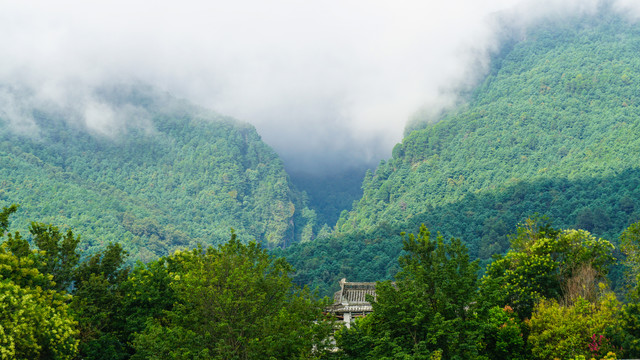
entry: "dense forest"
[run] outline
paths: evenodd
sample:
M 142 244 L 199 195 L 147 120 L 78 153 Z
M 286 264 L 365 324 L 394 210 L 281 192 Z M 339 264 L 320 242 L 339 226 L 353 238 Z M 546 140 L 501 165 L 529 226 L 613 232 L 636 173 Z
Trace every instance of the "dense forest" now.
M 365 281 L 390 278 L 397 270 L 395 260 L 400 252 L 400 231 L 417 231 L 421 224 L 437 229 L 446 237 L 460 238 L 469 249 L 471 256 L 487 263 L 493 254 L 505 252 L 509 245 L 508 235 L 514 231 L 514 225 L 536 213 L 548 215 L 558 227 L 584 229 L 608 239 L 617 239 L 622 230 L 640 218 L 640 170 L 637 156 L 640 152 L 640 119 L 637 115 L 640 104 L 640 91 L 636 84 L 640 77 L 640 27 L 613 14 L 601 14 L 597 17 L 567 19 L 539 24 L 509 42 L 494 57 L 490 73 L 469 97 L 467 103 L 446 114 L 436 123 L 414 123 L 404 140 L 394 148 L 392 157 L 364 176 L 362 197 L 350 211 L 343 211 L 332 235 L 285 250 L 284 256 L 299 270 L 300 283 L 314 283 L 326 289 L 343 277 Z
M 29 109 L 30 127 L 17 128 L 8 118 L 0 121 L 0 359 L 476 359 L 605 360 L 640 357 L 640 119 L 640 26 L 605 11 L 596 17 L 579 17 L 539 23 L 513 35 L 493 57 L 489 73 L 460 105 L 437 119 L 409 124 L 404 140 L 373 170 L 352 169 L 341 174 L 287 174 L 283 162 L 261 139 L 253 127 L 140 85 L 107 87 L 92 94 L 98 109 L 122 120 L 119 128 L 105 128 L 81 121 L 72 110 L 37 105 Z M 353 281 L 377 281 L 377 299 L 370 299 L 375 312 L 342 328 L 325 309 L 341 277 Z M 0 89 L 17 97 L 16 89 Z
M 125 264 L 129 253 L 118 243 L 109 243 L 105 249 L 88 256 L 79 251 L 80 238 L 70 230 L 63 232 L 53 225 L 32 222 L 29 227 L 29 237 L 24 237 L 19 231 L 7 232 L 10 221 L 9 216 L 19 208 L 15 204 L 0 211 L 0 231 L 3 237 L 0 249 L 0 359 L 227 359 L 289 359 L 309 354 L 326 340 L 332 329 L 332 322 L 321 323 L 323 303 L 317 300 L 307 288 L 302 289 L 293 284 L 289 275 L 293 269 L 289 264 L 268 254 L 266 249 L 254 241 L 244 245 L 233 232 L 226 244 L 205 248 L 200 246 L 131 267 Z
M 634 155 L 640 150 L 640 122 L 637 116 L 640 93 L 635 83 L 640 77 L 640 28 L 615 17 L 600 19 L 582 19 L 536 28 L 494 63 L 495 70 L 476 91 L 468 105 L 448 115 L 438 123 L 410 133 L 394 150 L 393 158 L 380 164 L 376 171 L 368 174 L 363 183 L 364 195 L 355 208 L 342 216 L 337 225 L 338 232 L 364 231 L 371 232 L 385 224 L 409 224 L 413 228 L 424 222 L 441 228 L 444 233 L 467 239 L 484 239 L 481 244 L 473 244 L 472 252 L 486 258 L 492 253 L 504 251 L 507 247 L 505 224 L 517 223 L 533 212 L 547 213 L 563 226 L 576 226 L 612 238 L 638 217 L 637 159 Z M 440 208 L 460 203 L 467 213 L 454 215 L 458 219 L 445 221 L 450 215 L 439 216 Z
M 0 358 L 7 359 L 353 359 L 455 359 L 459 360 L 522 359 L 612 360 L 640 356 L 640 293 L 639 286 L 640 222 L 629 227 L 620 238 L 626 261 L 615 260 L 612 243 L 582 230 L 555 230 L 544 218 L 527 219 L 512 238 L 510 250 L 490 263 L 484 276 L 479 277 L 479 262 L 471 260 L 468 251 L 460 240 L 433 236 L 423 225 L 417 234 L 403 235 L 403 254 L 398 260 L 399 271 L 393 281 L 377 282 L 377 299 L 370 298 L 374 312 L 356 320 L 350 328 L 342 326 L 324 309 L 330 300 L 319 300 L 317 294 L 293 284 L 293 268 L 283 258 L 272 256 L 257 242 L 241 243 L 232 231 L 229 241 L 219 246 L 181 251 L 132 267 L 125 265 L 128 254 L 120 244 L 109 243 L 106 249 L 87 257 L 78 250 L 80 238 L 70 230 L 65 233 L 50 224 L 32 222 L 27 237 L 10 229 L 10 216 L 19 208 L 14 204 L 0 211 L 0 298 Z M 625 267 L 627 284 L 623 302 L 607 286 L 609 268 L 616 262 Z
M 313 172 L 296 171 L 287 169 L 294 187 L 307 195 L 308 206 L 314 210 L 316 214 L 316 222 L 320 227 L 313 235 L 317 235 L 321 230 L 326 233 L 335 225 L 342 211 L 353 206 L 353 203 L 361 198 L 362 194 L 362 181 L 367 169 L 371 167 L 366 165 L 355 166 L 345 169 L 329 170 L 325 170 Z M 324 225 L 328 226 L 323 230 Z
M 79 245 L 90 253 L 103 248 L 109 242 L 119 241 L 132 255 L 132 260 L 150 261 L 180 248 L 192 248 L 197 244 L 218 244 L 228 239 L 230 228 L 235 228 L 244 242 L 255 239 L 268 247 L 285 246 L 295 241 L 310 239 L 315 223 L 315 212 L 306 207 L 306 201 L 301 193 L 293 190 L 281 160 L 273 150 L 263 143 L 253 127 L 199 108 L 142 86 L 121 86 L 101 90 L 95 97 L 108 108 L 125 113 L 126 121 L 117 134 L 105 134 L 94 131 L 81 122 L 75 121 L 63 110 L 33 108 L 32 114 L 37 130 L 26 134 L 15 131 L 8 121 L 0 121 L 0 165 L 3 170 L 0 191 L 0 206 L 20 202 L 22 210 L 15 219 L 17 229 L 27 230 L 28 220 L 35 218 L 67 228 L 73 228 L 87 238 Z
M 544 218 L 533 218 L 525 221 L 511 239 L 511 247 L 505 255 L 495 257 L 482 277 L 478 279 L 479 261 L 471 261 L 467 250 L 460 240 L 453 238 L 446 242 L 442 236 L 433 236 L 423 225 L 417 234 L 403 235 L 403 254 L 398 260 L 400 268 L 393 283 L 388 281 L 377 284 L 377 298 L 373 303 L 373 313 L 355 322 L 354 327 L 341 329 L 336 335 L 340 359 L 568 359 L 612 359 L 637 357 L 640 332 L 636 315 L 638 310 L 637 257 L 640 224 L 636 223 L 623 232 L 621 239 L 627 259 L 624 263 L 628 275 L 626 303 L 621 302 L 607 285 L 608 269 L 617 261 L 613 256 L 614 247 L 608 240 L 598 239 L 585 230 L 563 230 L 552 228 Z

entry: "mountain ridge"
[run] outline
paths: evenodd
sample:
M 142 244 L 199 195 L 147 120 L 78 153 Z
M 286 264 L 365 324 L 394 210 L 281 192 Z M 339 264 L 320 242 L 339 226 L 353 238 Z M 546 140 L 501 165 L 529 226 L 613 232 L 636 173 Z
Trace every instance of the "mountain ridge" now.
M 380 254 L 394 260 L 401 246 L 400 232 L 416 232 L 422 224 L 441 232 L 443 236 L 460 238 L 470 250 L 471 255 L 487 263 L 493 254 L 506 252 L 517 224 L 536 214 L 548 215 L 557 227 L 586 229 L 615 243 L 621 231 L 640 218 L 640 195 L 637 182 L 640 147 L 640 120 L 637 115 L 640 104 L 640 92 L 635 84 L 640 80 L 640 27 L 611 13 L 605 16 L 575 18 L 562 23 L 552 22 L 530 29 L 521 40 L 500 53 L 485 81 L 479 85 L 466 103 L 447 113 L 437 122 L 418 125 L 394 148 L 392 158 L 381 161 L 376 169 L 367 173 L 363 182 L 363 196 L 352 209 L 343 212 L 331 237 L 317 243 L 318 249 L 325 248 L 324 256 L 334 259 L 312 264 L 296 251 L 314 254 L 313 243 L 285 250 L 285 256 L 298 269 L 300 278 L 313 279 L 329 269 L 339 273 L 328 282 L 314 282 L 325 290 L 342 277 L 367 281 L 392 278 L 393 261 L 381 268 L 372 266 L 358 253 L 344 254 L 347 248 L 367 249 L 367 244 L 375 244 Z
M 245 241 L 256 239 L 268 247 L 284 246 L 301 239 L 306 226 L 306 237 L 315 224 L 303 217 L 302 212 L 307 208 L 302 194 L 293 189 L 283 164 L 274 151 L 262 142 L 254 127 L 149 90 L 135 87 L 127 89 L 114 89 L 99 98 L 104 105 L 116 110 L 134 108 L 148 127 L 139 126 L 140 122 L 127 125 L 117 136 L 94 133 L 83 124 L 71 121 L 68 114 L 57 115 L 34 109 L 33 115 L 40 132 L 35 136 L 16 135 L 5 121 L 0 137 L 0 154 L 5 172 L 0 200 L 3 205 L 15 202 L 23 206 L 16 219 L 19 228 L 26 228 L 28 218 L 73 228 L 87 240 L 81 246 L 98 249 L 108 242 L 122 242 L 135 260 L 149 260 L 180 247 L 193 247 L 196 243 L 216 244 L 227 240 L 232 227 L 238 230 L 239 237 Z

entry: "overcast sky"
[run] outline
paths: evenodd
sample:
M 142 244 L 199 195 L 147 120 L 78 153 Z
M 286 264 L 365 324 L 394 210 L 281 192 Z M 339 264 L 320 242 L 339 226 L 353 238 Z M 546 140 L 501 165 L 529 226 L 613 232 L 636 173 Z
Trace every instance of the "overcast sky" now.
M 389 157 L 392 146 L 401 140 L 404 127 L 411 115 L 421 108 L 435 109 L 453 102 L 452 92 L 470 85 L 483 75 L 491 51 L 499 46 L 500 20 L 523 25 L 547 15 L 595 11 L 597 0 L 482 0 L 415 1 L 333 0 L 137 1 L 5 1 L 0 1 L 0 83 L 30 88 L 37 99 L 62 104 L 87 104 L 85 114 L 114 110 L 91 101 L 91 88 L 113 81 L 141 81 L 256 126 L 265 141 L 276 149 L 292 166 L 324 169 L 343 163 L 380 160 Z M 0 91 L 0 114 L 19 126 L 28 126 L 29 119 L 22 98 Z M 98 128 L 110 129 L 95 118 L 109 121 L 114 116 L 95 117 L 87 123 Z M 618 0 L 617 7 L 632 8 L 636 1 Z

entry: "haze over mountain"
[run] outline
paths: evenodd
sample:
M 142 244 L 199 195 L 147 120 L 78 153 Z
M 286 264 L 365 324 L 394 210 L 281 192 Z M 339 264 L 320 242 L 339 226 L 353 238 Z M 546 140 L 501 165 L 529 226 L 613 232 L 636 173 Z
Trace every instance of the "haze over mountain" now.
M 0 164 L 2 171 L 0 194 L 0 207 L 15 203 L 22 207 L 12 219 L 14 229 L 25 232 L 29 221 L 36 220 L 57 225 L 82 235 L 82 247 L 88 255 L 103 248 L 110 242 L 120 242 L 131 255 L 131 259 L 148 261 L 178 249 L 220 243 L 228 240 L 232 227 L 243 241 L 256 240 L 267 247 L 286 246 L 292 242 L 311 239 L 315 223 L 315 213 L 306 207 L 306 200 L 291 185 L 282 162 L 274 151 L 264 143 L 251 125 L 206 110 L 143 86 L 105 87 L 92 94 L 98 105 L 89 108 L 85 121 L 113 116 L 106 124 L 122 121 L 119 127 L 97 127 L 73 117 L 74 111 L 52 107 L 35 107 L 30 110 L 34 128 L 17 132 L 0 118 Z M 121 109 L 117 114 L 109 113 L 108 108 Z
M 188 0 L 182 3 L 114 3 L 104 4 L 26 2 L 0 8 L 0 66 L 0 318 L 0 356 L 9 358 L 122 359 L 172 358 L 367 359 L 603 359 L 640 358 L 640 10 L 633 0 L 585 1 L 394 3 L 348 1 L 339 4 L 286 2 L 197 3 Z M 374 310 L 363 319 L 363 307 L 332 306 L 317 297 L 332 294 L 343 277 L 355 282 L 389 280 L 376 283 Z M 361 318 L 336 332 L 335 319 Z
M 296 241 L 328 237 L 338 211 L 343 210 L 331 239 L 346 236 L 375 241 L 426 222 L 469 243 L 473 255 L 485 258 L 506 248 L 509 226 L 536 211 L 559 217 L 561 225 L 577 225 L 612 237 L 637 214 L 632 179 L 634 159 L 619 154 L 635 152 L 631 116 L 636 94 L 629 90 L 635 71 L 635 21 L 640 15 L 634 1 L 579 1 L 515 2 L 497 0 L 484 4 L 461 1 L 433 5 L 412 3 L 401 6 L 354 2 L 335 7 L 285 2 L 236 4 L 164 3 L 151 16 L 141 3 L 92 5 L 68 3 L 68 11 L 35 1 L 37 11 L 19 4 L 9 6 L 0 16 L 0 43 L 6 56 L 0 58 L 0 117 L 5 127 L 3 149 L 13 188 L 4 190 L 4 201 L 36 206 L 37 191 L 67 195 L 64 202 L 45 200 L 46 206 L 21 218 L 23 226 L 32 216 L 64 226 L 93 223 L 91 202 L 82 202 L 83 211 L 62 206 L 87 188 L 98 204 L 109 200 L 110 190 L 120 189 L 124 205 L 110 204 L 109 225 L 87 230 L 93 241 L 107 241 L 131 234 L 158 244 L 147 252 L 143 259 L 203 240 L 210 243 L 223 240 L 230 226 L 237 227 L 244 240 L 254 237 L 271 246 L 284 246 Z M 163 172 L 162 165 L 184 167 L 187 176 L 160 181 L 168 193 L 158 190 L 154 174 Z M 407 119 L 406 139 L 358 186 L 360 170 L 383 158 L 400 138 Z M 191 102 L 246 120 L 258 129 L 201 108 Z M 611 191 L 593 190 L 594 179 L 618 185 Z M 294 190 L 281 158 L 294 181 L 308 196 Z M 38 175 L 34 182 L 22 184 L 28 171 Z M 386 260 L 381 260 L 375 274 L 388 272 Z M 281 154 L 280 159 L 263 143 L 258 133 Z M 152 89 L 153 96 L 136 97 L 139 89 Z M 91 157 L 100 158 L 104 166 L 93 166 Z M 342 177 L 339 187 L 326 185 Z M 628 139 L 610 147 L 609 140 Z M 162 90 L 188 99 L 182 102 Z M 193 211 L 194 201 L 203 207 Z
M 150 8 L 146 1 L 113 1 L 100 3 L 31 1 L 4 3 L 0 15 L 0 84 L 20 90 L 19 96 L 7 91 L 0 93 L 1 115 L 18 127 L 28 127 L 34 123 L 27 111 L 37 102 L 74 110 L 89 127 L 105 132 L 117 132 L 123 126 L 119 109 L 97 101 L 92 95 L 94 89 L 112 83 L 146 83 L 203 106 L 252 124 L 294 171 L 325 172 L 374 163 L 389 156 L 394 144 L 400 141 L 406 121 L 421 107 L 420 116 L 438 117 L 442 109 L 457 103 L 458 93 L 469 89 L 486 74 L 490 53 L 498 48 L 506 28 L 511 33 L 534 23 L 542 17 L 595 12 L 601 2 L 593 0 L 514 1 L 510 0 L 385 3 L 376 1 L 298 2 L 285 0 L 269 1 L 204 2 L 191 0 L 182 2 L 158 1 Z M 638 14 L 635 1 L 613 1 L 615 8 L 631 15 Z
M 288 249 L 284 252 L 297 269 L 299 282 L 317 284 L 325 289 L 344 277 L 372 281 L 382 278 L 391 278 L 397 269 L 396 259 L 401 249 L 400 232 L 415 232 L 422 223 L 447 237 L 457 237 L 467 244 L 471 255 L 487 261 L 493 254 L 505 252 L 517 224 L 536 214 L 549 216 L 555 227 L 584 229 L 615 243 L 622 230 L 640 219 L 640 117 L 640 93 L 637 85 L 640 80 L 640 25 L 605 8 L 598 15 L 567 17 L 540 23 L 494 57 L 489 75 L 474 92 L 468 103 L 446 113 L 439 123 L 417 122 L 412 132 L 394 148 L 392 157 L 367 174 L 363 183 L 363 196 L 350 211 L 343 211 L 333 235 Z

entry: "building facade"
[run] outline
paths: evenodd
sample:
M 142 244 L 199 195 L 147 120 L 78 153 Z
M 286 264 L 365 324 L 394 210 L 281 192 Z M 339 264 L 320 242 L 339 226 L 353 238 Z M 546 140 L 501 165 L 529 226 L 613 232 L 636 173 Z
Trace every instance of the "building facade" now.
M 367 300 L 367 296 L 374 300 L 376 299 L 375 282 L 348 282 L 343 278 L 340 282 L 340 290 L 334 294 L 334 303 L 326 311 L 332 313 L 348 327 L 355 318 L 365 316 L 373 311 L 371 303 Z

